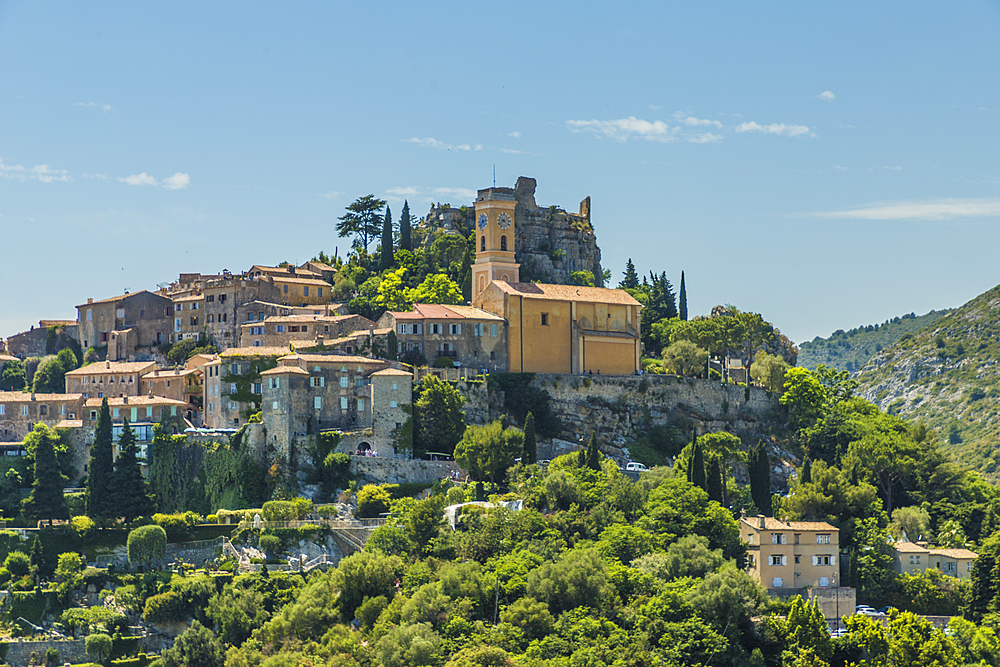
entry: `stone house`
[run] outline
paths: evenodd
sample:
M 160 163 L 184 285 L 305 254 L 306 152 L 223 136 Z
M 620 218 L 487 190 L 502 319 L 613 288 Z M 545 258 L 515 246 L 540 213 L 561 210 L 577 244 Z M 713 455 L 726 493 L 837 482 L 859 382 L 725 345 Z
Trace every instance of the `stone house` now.
M 310 271 L 318 276 L 322 280 L 328 283 L 332 284 L 337 270 L 333 267 L 324 263 L 316 261 L 309 261 L 302 264 L 299 268 L 302 270 Z
M 20 392 L 0 392 L 0 442 L 12 442 L 21 441 L 32 429 L 36 423 L 42 423 L 50 427 L 55 427 L 61 422 L 80 419 L 85 397 L 78 393 L 70 394 L 39 394 Z
M 312 306 L 291 306 L 261 301 L 255 301 L 244 304 L 237 307 L 237 320 L 241 326 L 248 324 L 258 326 L 268 318 L 274 316 L 308 315 L 329 317 L 349 314 L 347 305 L 334 303 L 323 304 Z
M 361 330 L 367 331 L 375 327 L 374 323 L 360 315 L 313 315 L 276 315 L 268 317 L 263 321 L 250 322 L 240 326 L 240 347 L 287 347 L 291 341 L 313 341 L 319 336 L 334 339 Z
M 507 343 L 507 324 L 504 318 L 482 309 L 457 305 L 414 304 L 412 312 L 388 311 L 378 320 L 377 327 L 395 330 L 397 339 L 397 351 L 399 358 L 411 362 L 421 361 L 430 364 L 441 358 L 448 358 L 465 367 L 505 372 L 508 368 Z
M 976 553 L 968 549 L 963 548 L 951 549 L 943 549 L 930 547 L 924 542 L 897 541 L 893 546 L 894 569 L 897 573 L 914 575 L 919 574 L 929 569 L 937 569 L 943 574 L 967 581 L 971 576 L 973 563 L 977 557 Z
M 107 361 L 93 363 L 65 373 L 66 393 L 80 393 L 86 398 L 95 398 L 127 396 L 138 396 L 146 393 L 141 384 L 141 379 L 144 374 L 153 372 L 156 368 L 155 362 L 118 362 Z
M 77 306 L 78 316 L 78 335 L 82 349 L 108 347 L 107 358 L 112 361 L 126 360 L 135 353 L 135 348 L 159 346 L 169 341 L 173 322 L 172 318 L 173 306 L 171 299 L 164 296 L 144 290 L 98 301 L 89 298 L 86 303 Z M 127 336 L 114 335 L 129 332 Z
M 262 277 L 275 277 L 284 278 L 293 277 L 322 280 L 327 282 L 324 278 L 322 272 L 313 270 L 305 266 L 297 267 L 293 265 L 279 266 L 274 267 L 261 265 L 255 265 L 246 272 L 247 276 L 252 279 L 258 279 Z
M 237 427 L 246 422 L 247 414 L 260 410 L 262 387 L 261 373 L 275 366 L 279 358 L 288 355 L 288 347 L 235 347 L 222 351 L 218 357 L 203 364 L 203 412 L 202 421 L 206 428 L 228 428 Z
M 127 419 L 138 443 L 140 458 L 146 459 L 146 445 L 153 440 L 155 424 L 177 418 L 172 428 L 173 433 L 182 432 L 186 425 L 183 421 L 183 415 L 186 406 L 185 402 L 157 396 L 123 396 L 108 399 L 112 422 L 113 442 L 117 443 L 122 431 L 124 419 Z M 103 399 L 91 398 L 86 400 L 82 410 L 82 428 L 92 431 L 96 428 Z
M 740 536 L 747 545 L 747 572 L 770 592 L 782 593 L 792 589 L 837 587 L 839 583 L 839 567 L 837 561 L 839 553 L 839 529 L 825 522 L 784 522 L 770 517 L 759 516 L 755 517 L 742 517 L 739 522 Z
M 310 278 L 295 276 L 282 277 L 272 276 L 273 284 L 281 290 L 278 299 L 282 304 L 306 307 L 312 305 L 320 305 L 332 302 L 332 285 L 318 278 Z
M 203 290 L 205 305 L 205 330 L 210 340 L 220 350 L 238 346 L 239 324 L 237 310 L 241 305 L 256 301 L 274 302 L 280 295 L 280 289 L 268 276 L 257 280 L 242 278 L 233 278 L 205 283 Z
M 297 439 L 332 429 L 351 431 L 372 429 L 372 437 L 379 439 L 368 444 L 388 453 L 391 433 L 407 419 L 402 407 L 412 402 L 412 374 L 391 366 L 389 361 L 343 355 L 289 354 L 279 359 L 276 367 L 261 373 L 263 381 L 263 420 L 268 436 L 279 449 Z
M 202 404 L 203 385 L 201 368 L 175 368 L 173 369 L 157 369 L 140 376 L 140 395 L 147 396 L 152 395 L 184 402 L 186 405 L 183 417 L 192 422 L 198 421 L 198 412 Z
M 205 334 L 206 328 L 205 298 L 203 293 L 189 293 L 173 297 L 173 329 L 170 342 L 177 342 L 191 338 L 197 339 Z

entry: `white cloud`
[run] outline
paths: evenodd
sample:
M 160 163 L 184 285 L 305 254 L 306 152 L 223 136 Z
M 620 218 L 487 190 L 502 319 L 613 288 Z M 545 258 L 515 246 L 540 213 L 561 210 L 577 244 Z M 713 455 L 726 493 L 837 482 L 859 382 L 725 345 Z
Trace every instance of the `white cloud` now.
M 656 105 L 651 104 L 647 107 L 651 110 L 652 110 L 656 111 L 661 109 L 661 107 Z
M 96 179 L 106 181 L 110 179 L 106 174 L 98 173 L 93 174 L 83 173 L 82 176 L 89 179 Z
M 23 181 L 28 180 L 36 180 L 45 183 L 50 183 L 58 181 L 63 182 L 67 182 L 72 180 L 67 171 L 52 169 L 47 164 L 38 165 L 28 168 L 18 164 L 9 164 L 4 162 L 2 157 L 0 157 L 0 177 L 19 180 Z
M 700 133 L 693 137 L 688 138 L 687 141 L 693 143 L 710 143 L 720 141 L 724 138 L 723 135 L 708 133 Z
M 952 198 L 934 200 L 886 202 L 840 211 L 807 212 L 806 217 L 833 219 L 939 221 L 963 218 L 1000 216 L 1000 199 L 993 198 L 975 199 L 963 199 Z
M 501 152 L 508 154 L 522 154 L 525 152 L 524 151 L 513 149 L 505 148 L 501 148 Z
M 444 196 L 450 196 L 462 200 L 475 200 L 478 191 L 471 189 L 456 187 L 438 187 L 433 189 L 433 194 Z
M 602 137 L 610 138 L 620 142 L 625 142 L 630 138 L 634 138 L 667 143 L 676 141 L 680 128 L 671 128 L 669 124 L 659 120 L 649 121 L 630 116 L 631 117 L 605 121 L 596 120 L 567 120 L 566 125 L 573 132 L 590 132 Z
M 178 172 L 173 175 L 163 179 L 162 184 L 165 189 L 176 190 L 184 189 L 190 184 L 190 178 L 188 174 L 180 172 Z
M 795 137 L 810 134 L 810 130 L 807 126 L 799 125 L 789 125 L 782 123 L 774 123 L 767 125 L 761 125 L 752 121 L 750 122 L 743 122 L 736 126 L 735 131 L 739 133 L 754 132 L 758 132 L 783 136 Z M 815 137 L 815 134 L 810 135 Z
M 521 138 L 521 134 L 519 131 L 509 132 L 508 136 L 515 138 Z
M 882 168 L 885 170 L 897 171 L 901 171 L 903 167 L 899 166 L 883 166 Z
M 76 103 L 72 103 L 72 106 L 75 106 L 89 108 L 95 108 L 100 110 L 105 113 L 107 113 L 115 110 L 112 105 L 95 103 L 96 102 L 92 102 L 84 103 L 78 102 Z
M 828 90 L 819 94 L 818 97 L 820 99 L 827 100 L 831 100 L 835 99 L 835 94 Z
M 840 171 L 848 171 L 848 168 L 838 165 L 834 165 L 833 168 Z
M 422 138 L 414 137 L 407 139 L 400 140 L 406 143 L 413 143 L 423 147 L 435 148 L 444 150 L 455 151 L 459 151 L 482 150 L 483 146 L 480 144 L 471 145 L 467 143 L 458 145 L 447 144 L 431 137 Z
M 383 197 L 389 202 L 402 202 L 405 198 L 412 202 L 417 201 L 422 201 L 430 203 L 439 202 L 452 202 L 459 206 L 474 200 L 477 194 L 476 190 L 458 187 L 396 186 L 387 189 Z
M 325 198 L 329 200 L 342 195 L 342 192 L 336 191 L 331 190 L 331 191 L 325 193 L 321 193 L 316 196 L 319 196 Z
M 679 111 L 674 114 L 674 118 L 688 126 L 713 126 L 720 129 L 722 128 L 722 122 L 715 120 L 700 119 L 688 114 Z
M 385 193 L 395 195 L 401 196 L 410 195 L 414 195 L 418 193 L 418 188 L 411 186 L 406 187 L 397 187 L 389 188 Z
M 42 182 L 49 183 L 56 181 L 61 181 L 65 182 L 70 180 L 66 170 L 53 170 L 47 165 L 36 165 L 30 169 L 31 177 L 36 179 Z
M 120 181 L 134 186 L 143 185 L 158 185 L 156 179 L 144 172 L 140 174 L 134 174 L 127 177 L 117 179 Z

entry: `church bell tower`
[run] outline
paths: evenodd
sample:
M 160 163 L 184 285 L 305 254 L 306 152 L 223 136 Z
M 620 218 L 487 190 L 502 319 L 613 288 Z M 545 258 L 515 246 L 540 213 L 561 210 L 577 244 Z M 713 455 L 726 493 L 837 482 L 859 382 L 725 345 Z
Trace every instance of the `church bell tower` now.
M 513 189 L 493 187 L 479 191 L 475 204 L 476 226 L 476 258 L 472 270 L 472 298 L 474 302 L 490 282 L 501 281 L 512 283 L 519 282 L 519 264 L 515 262 L 515 214 L 516 202 Z

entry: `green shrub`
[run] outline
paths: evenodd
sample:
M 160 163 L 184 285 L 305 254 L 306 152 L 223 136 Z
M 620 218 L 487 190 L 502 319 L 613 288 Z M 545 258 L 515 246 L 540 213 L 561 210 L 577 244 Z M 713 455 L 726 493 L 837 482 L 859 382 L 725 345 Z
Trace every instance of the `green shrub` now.
M 18 578 L 28 574 L 30 567 L 30 558 L 25 552 L 15 551 L 8 555 L 4 562 L 4 568 L 8 570 L 12 576 Z
M 357 493 L 357 507 L 356 516 L 360 518 L 372 518 L 388 511 L 391 499 L 390 495 L 385 487 L 374 485 L 366 485 Z
M 263 508 L 251 509 L 233 510 L 221 509 L 216 512 L 218 524 L 227 524 L 227 518 L 230 524 L 237 524 L 243 521 L 247 521 L 252 522 L 255 515 L 259 514 L 263 517 Z
M 190 537 L 190 527 L 195 524 L 189 524 L 187 515 L 179 513 L 171 514 L 156 513 L 152 518 L 155 524 L 164 529 L 168 542 L 175 542 L 182 541 Z
M 295 520 L 297 513 L 297 509 L 295 505 L 292 501 L 270 501 L 263 504 L 263 516 L 264 521 L 290 521 Z
M 218 524 L 219 523 L 217 514 L 210 514 L 206 516 L 206 523 L 214 524 Z
M 155 526 L 142 526 L 130 532 L 127 541 L 127 545 L 129 562 L 134 565 L 144 564 L 151 564 L 165 557 L 167 538 L 166 531 L 160 525 Z
M 278 553 L 281 550 L 282 542 L 281 538 L 273 534 L 265 534 L 261 536 L 259 543 L 260 549 L 267 553 L 272 554 Z
M 179 593 L 172 591 L 150 597 L 146 602 L 143 614 L 143 618 L 146 622 L 155 623 L 181 622 L 187 619 L 186 608 L 183 598 Z
M 81 582 L 84 586 L 94 585 L 97 590 L 103 589 L 108 580 L 108 575 L 106 570 L 93 567 L 87 567 L 80 576 Z
M 74 516 L 72 520 L 72 527 L 81 538 L 86 538 L 92 533 L 96 526 L 95 522 L 87 516 L 83 515 Z

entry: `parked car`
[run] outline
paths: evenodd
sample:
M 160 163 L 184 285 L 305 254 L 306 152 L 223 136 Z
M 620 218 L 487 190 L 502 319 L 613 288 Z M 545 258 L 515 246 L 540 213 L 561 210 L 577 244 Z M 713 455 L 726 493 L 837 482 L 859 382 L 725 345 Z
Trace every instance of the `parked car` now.
M 643 464 L 639 462 L 631 461 L 626 464 L 626 471 L 632 471 L 639 472 L 648 471 L 648 468 Z

